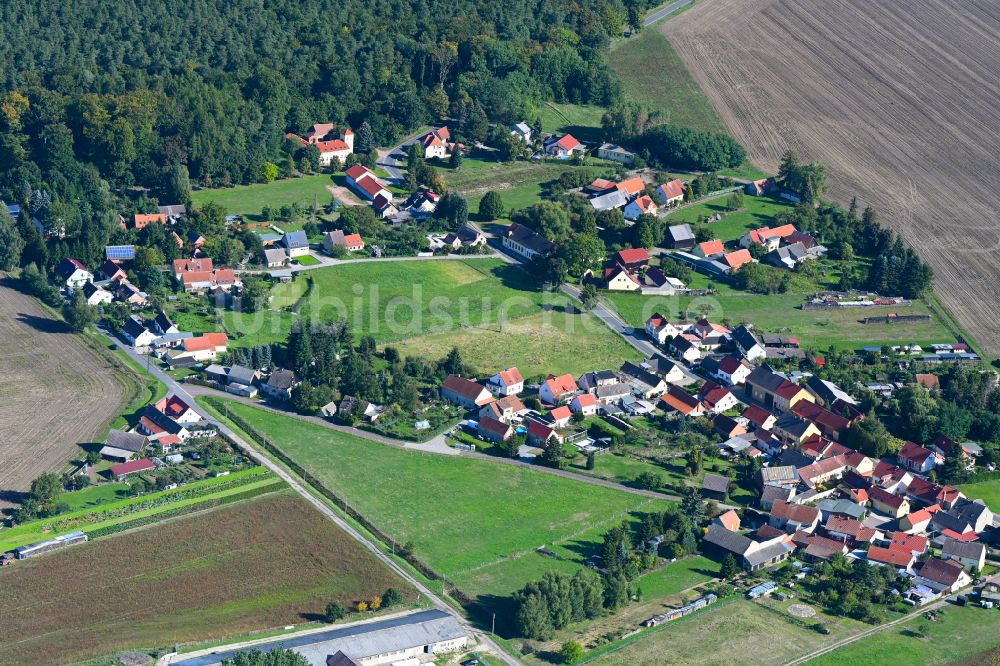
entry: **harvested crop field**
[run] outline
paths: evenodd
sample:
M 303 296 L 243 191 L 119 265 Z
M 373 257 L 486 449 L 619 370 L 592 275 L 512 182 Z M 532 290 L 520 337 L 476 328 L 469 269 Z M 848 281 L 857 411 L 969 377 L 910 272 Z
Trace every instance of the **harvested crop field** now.
M 905 3 L 861 0 L 714 0 L 698 4 L 661 27 L 734 136 L 746 146 L 751 159 L 760 167 L 775 171 L 785 148 L 795 148 L 803 159 L 821 161 L 829 167 L 829 196 L 845 205 L 855 193 L 862 205 L 873 205 L 883 222 L 901 232 L 935 271 L 938 296 L 989 355 L 1000 354 L 1000 301 L 995 292 L 1000 266 L 994 259 L 1000 244 L 1000 226 L 996 212 L 1000 206 L 1000 90 L 995 73 L 1000 69 L 1000 4 L 987 2 L 913 0 Z
M 153 529 L 140 529 L 22 562 L 0 570 L 0 664 L 44 664 L 72 662 L 133 647 L 170 647 L 176 642 L 202 641 L 312 620 L 334 599 L 348 605 L 381 593 L 392 585 L 413 600 L 413 590 L 351 538 L 289 490 L 159 524 Z
M 112 360 L 87 344 L 85 340 L 69 332 L 62 322 L 54 319 L 32 298 L 6 285 L 0 285 L 0 508 L 11 506 L 19 493 L 28 490 L 33 479 L 43 473 L 59 471 L 70 459 L 82 453 L 77 445 L 103 438 L 109 423 L 120 413 L 132 386 Z

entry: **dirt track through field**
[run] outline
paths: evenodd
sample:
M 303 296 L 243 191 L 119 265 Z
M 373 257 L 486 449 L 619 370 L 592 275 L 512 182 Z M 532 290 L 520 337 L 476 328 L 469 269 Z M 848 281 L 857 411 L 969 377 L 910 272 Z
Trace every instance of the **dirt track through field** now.
M 1000 3 L 987 0 L 875 2 L 868 0 L 711 0 L 698 5 L 661 26 L 733 134 L 746 146 L 753 162 L 774 172 L 786 147 L 796 149 L 804 160 L 818 160 L 828 165 L 829 196 L 845 206 L 856 193 L 862 206 L 873 205 L 882 221 L 905 235 L 907 240 L 935 270 L 937 295 L 990 355 L 1000 354 L 1000 297 L 996 294 L 1000 277 L 1000 53 Z
M 101 438 L 108 423 L 120 413 L 125 400 L 126 386 L 118 370 L 110 365 L 109 361 L 66 330 L 63 323 L 52 319 L 35 300 L 9 287 L 0 285 L 0 509 L 9 506 L 12 494 L 29 489 L 32 480 L 42 473 L 59 471 L 71 459 L 82 452 L 77 445 Z

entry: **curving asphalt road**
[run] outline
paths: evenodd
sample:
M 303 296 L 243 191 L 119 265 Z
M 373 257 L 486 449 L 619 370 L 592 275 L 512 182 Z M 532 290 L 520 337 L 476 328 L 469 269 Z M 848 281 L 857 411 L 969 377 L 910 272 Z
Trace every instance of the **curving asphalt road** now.
M 648 27 L 677 10 L 691 3 L 693 0 L 677 0 L 670 4 L 657 10 L 645 17 L 643 25 Z

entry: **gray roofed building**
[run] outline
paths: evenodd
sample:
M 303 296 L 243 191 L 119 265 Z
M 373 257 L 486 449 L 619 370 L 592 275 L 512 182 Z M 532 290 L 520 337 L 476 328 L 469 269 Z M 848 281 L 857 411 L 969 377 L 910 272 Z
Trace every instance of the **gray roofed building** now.
M 798 474 L 795 467 L 790 465 L 782 465 L 784 466 L 765 467 L 760 470 L 759 474 L 762 485 L 784 485 L 797 486 L 799 482 Z
M 578 382 L 578 387 L 584 390 L 590 391 L 602 385 L 618 383 L 618 376 L 611 370 L 600 370 L 586 373 L 581 376 Z
M 626 383 L 634 385 L 646 394 L 660 392 L 667 389 L 661 377 L 648 371 L 635 363 L 629 362 L 625 362 L 619 370 L 619 374 Z
M 855 502 L 843 498 L 839 499 L 825 499 L 817 503 L 817 507 L 823 515 L 825 520 L 828 515 L 840 515 L 849 517 L 857 520 L 861 520 L 865 516 L 866 512 L 865 508 Z
M 629 386 L 621 382 L 617 382 L 612 384 L 607 384 L 599 386 L 595 391 L 596 397 L 602 402 L 607 402 L 621 399 L 631 394 L 631 390 Z
M 795 486 L 787 485 L 780 486 L 767 484 L 769 485 L 764 485 L 760 501 L 761 507 L 766 510 L 770 511 L 775 502 L 779 500 L 789 502 L 795 497 L 796 491 Z
M 726 477 L 713 474 L 706 474 L 703 481 L 702 488 L 708 493 L 718 496 L 724 496 L 728 491 L 730 483 L 730 479 Z
M 952 507 L 951 511 L 968 522 L 976 532 L 981 532 L 993 523 L 993 514 L 982 500 L 978 499 L 973 501 L 966 500 L 964 501 L 960 500 L 957 504 Z
M 967 542 L 955 539 L 947 539 L 943 544 L 941 550 L 941 556 L 946 559 L 950 559 L 955 560 L 963 564 L 963 566 L 973 568 L 978 571 L 983 568 L 987 551 L 985 544 L 978 541 L 971 541 Z
M 228 382 L 242 384 L 248 386 L 252 385 L 259 377 L 259 372 L 253 369 L 238 365 L 234 365 L 230 367 L 228 374 Z
M 262 249 L 266 266 L 275 266 L 283 264 L 287 258 L 287 251 L 282 248 L 269 247 Z
M 160 428 L 170 434 L 177 434 L 185 429 L 181 424 L 157 409 L 152 405 L 146 405 L 141 414 L 144 417 Z
M 808 252 L 806 248 L 802 242 L 798 242 L 778 248 L 770 252 L 764 257 L 764 261 L 777 267 L 794 268 L 800 261 L 813 258 Z
M 182 204 L 176 204 L 172 205 L 158 206 L 159 213 L 171 218 L 180 218 L 186 216 L 186 207 Z
M 100 451 L 100 455 L 105 457 L 122 460 L 127 460 L 140 454 L 148 445 L 149 441 L 145 436 L 139 433 L 116 430 L 111 430 L 108 435 L 105 446 Z
M 949 529 L 959 534 L 963 534 L 972 530 L 972 526 L 969 520 L 963 518 L 948 511 L 941 510 L 936 512 L 932 515 L 931 522 L 932 526 L 939 530 Z
M 832 404 L 839 400 L 851 405 L 857 405 L 858 403 L 854 398 L 833 383 L 819 378 L 814 375 L 807 378 L 805 382 L 805 389 L 821 400 L 824 406 Z
M 293 231 L 285 234 L 282 240 L 285 247 L 290 250 L 304 248 L 309 246 L 308 238 L 305 231 Z
M 553 251 L 555 247 L 554 243 L 527 227 L 513 222 L 504 232 L 502 241 L 504 246 L 525 257 L 530 259 L 537 255 L 547 255 Z
M 777 563 L 788 558 L 789 554 L 795 549 L 792 545 L 780 539 L 771 540 L 762 544 L 759 548 L 754 548 L 744 554 L 744 566 L 752 570 L 757 570 Z
M 693 247 L 695 240 L 695 236 L 689 224 L 682 224 L 668 227 L 667 234 L 667 241 L 669 246 L 675 248 Z
M 162 336 L 172 332 L 178 331 L 176 325 L 162 309 L 157 315 L 152 322 L 152 329 L 158 334 Z
M 595 210 L 600 211 L 621 208 L 628 204 L 628 197 L 624 191 L 617 189 L 595 197 L 590 199 L 590 203 Z

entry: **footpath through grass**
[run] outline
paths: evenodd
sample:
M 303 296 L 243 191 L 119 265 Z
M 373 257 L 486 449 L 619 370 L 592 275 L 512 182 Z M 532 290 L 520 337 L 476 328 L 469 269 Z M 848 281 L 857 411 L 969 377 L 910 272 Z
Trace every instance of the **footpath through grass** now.
M 635 511 L 662 511 L 667 503 L 493 461 L 429 454 L 383 445 L 300 420 L 229 401 L 229 412 L 245 420 L 398 543 L 412 542 L 415 554 L 442 575 L 461 580 L 464 591 L 475 596 L 487 585 L 491 593 L 510 594 L 523 582 L 517 569 L 480 575 L 476 572 L 533 552 L 537 547 L 576 539 L 578 534 L 602 532 Z
M 808 662 L 816 666 L 869 666 L 875 664 L 906 664 L 910 666 L 931 666 L 950 663 L 963 657 L 997 646 L 1000 641 L 1000 613 L 995 609 L 984 609 L 972 606 L 962 607 L 948 605 L 938 620 L 932 622 L 920 616 L 845 646 Z

